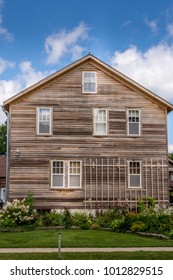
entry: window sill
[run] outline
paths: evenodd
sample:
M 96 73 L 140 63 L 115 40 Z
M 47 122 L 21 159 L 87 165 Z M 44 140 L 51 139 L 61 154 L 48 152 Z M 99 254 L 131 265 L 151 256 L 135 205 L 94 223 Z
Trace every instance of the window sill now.
M 64 191 L 68 191 L 79 190 L 83 190 L 83 188 L 81 187 L 67 187 L 69 188 L 65 187 L 67 188 L 61 187 L 50 187 L 50 190 Z

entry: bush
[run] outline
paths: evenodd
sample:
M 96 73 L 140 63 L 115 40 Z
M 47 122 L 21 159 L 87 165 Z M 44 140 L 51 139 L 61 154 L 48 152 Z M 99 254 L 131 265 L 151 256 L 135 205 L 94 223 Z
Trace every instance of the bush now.
M 145 216 L 140 216 L 140 220 L 144 222 L 145 224 L 145 231 L 151 233 L 157 233 L 166 234 L 170 231 L 172 227 L 171 216 L 166 214 L 162 214 L 152 213 Z
M 142 232 L 145 228 L 145 224 L 141 221 L 136 221 L 134 222 L 133 222 L 130 228 L 131 231 L 136 232 Z
M 87 214 L 88 213 L 80 212 L 74 212 L 72 215 L 72 224 L 75 226 L 79 227 L 81 229 L 89 229 L 91 226 L 93 218 L 92 216 Z
M 34 211 L 31 212 L 30 206 L 26 204 L 26 199 L 20 200 L 15 199 L 10 203 L 11 202 L 7 202 L 6 206 L 4 207 L 4 211 L 0 211 L 0 214 L 1 226 L 7 227 L 10 226 L 12 227 L 20 225 L 28 225 L 33 223 L 35 219 L 35 216 L 36 212 Z
M 138 199 L 137 208 L 139 213 L 142 213 L 147 212 L 145 213 L 151 212 L 153 211 L 156 205 L 156 202 L 154 198 L 152 197 L 147 197 L 144 199 L 140 199 L 140 198 Z
M 122 219 L 116 219 L 112 221 L 110 227 L 114 230 L 119 230 L 119 228 L 120 228 L 122 223 L 123 223 L 124 220 Z
M 132 212 L 131 212 L 127 214 L 122 222 L 119 226 L 120 231 L 122 231 L 122 232 L 130 230 L 131 227 L 133 223 L 134 222 L 138 221 L 138 215 L 136 213 Z
M 56 210 L 52 210 L 49 212 L 40 212 L 38 215 L 36 223 L 37 226 L 63 226 L 64 224 L 64 214 L 61 212 L 57 212 Z
M 72 227 L 72 217 L 70 212 L 66 207 L 63 212 L 63 225 L 66 229 L 70 227 L 71 225 Z

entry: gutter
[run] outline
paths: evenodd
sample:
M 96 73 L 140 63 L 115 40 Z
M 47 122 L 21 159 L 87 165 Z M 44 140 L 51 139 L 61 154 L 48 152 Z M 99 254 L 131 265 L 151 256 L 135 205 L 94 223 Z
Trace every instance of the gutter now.
M 8 182 L 9 172 L 9 139 L 10 127 L 9 112 L 5 110 L 5 109 L 2 105 L 2 109 L 5 114 L 6 114 L 7 118 L 7 135 L 6 150 L 6 180 L 5 195 L 5 201 L 4 205 L 6 205 L 8 196 L 9 186 Z

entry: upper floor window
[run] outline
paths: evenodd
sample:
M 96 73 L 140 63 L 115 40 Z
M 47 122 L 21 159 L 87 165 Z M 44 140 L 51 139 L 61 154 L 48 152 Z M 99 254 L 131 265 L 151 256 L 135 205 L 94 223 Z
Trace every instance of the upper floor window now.
M 128 186 L 131 188 L 140 188 L 141 186 L 141 161 L 129 161 L 128 164 L 128 174 L 129 174 L 128 178 L 129 178 L 128 182 Z
M 107 110 L 105 109 L 94 109 L 94 135 L 98 135 L 102 136 L 103 135 L 107 135 Z
M 127 112 L 127 127 L 128 135 L 135 136 L 137 136 L 141 134 L 140 123 L 140 110 L 136 109 L 129 109 Z
M 83 72 L 82 81 L 82 92 L 85 93 L 96 93 L 97 91 L 97 79 L 96 72 Z
M 50 135 L 52 132 L 52 108 L 42 107 L 38 108 L 37 109 L 37 134 L 46 135 Z

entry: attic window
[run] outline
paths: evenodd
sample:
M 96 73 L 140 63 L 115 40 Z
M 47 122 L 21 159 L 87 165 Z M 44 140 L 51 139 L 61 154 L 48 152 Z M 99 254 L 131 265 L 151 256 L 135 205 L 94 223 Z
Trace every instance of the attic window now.
M 96 93 L 97 91 L 97 77 L 96 72 L 83 72 L 82 79 L 82 92 L 85 93 Z
M 51 135 L 52 133 L 52 108 L 44 107 L 40 107 L 42 108 L 37 108 L 37 134 L 42 135 Z

